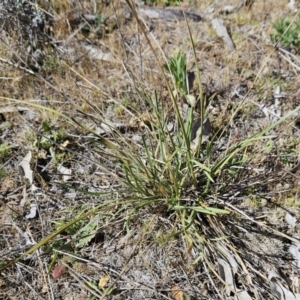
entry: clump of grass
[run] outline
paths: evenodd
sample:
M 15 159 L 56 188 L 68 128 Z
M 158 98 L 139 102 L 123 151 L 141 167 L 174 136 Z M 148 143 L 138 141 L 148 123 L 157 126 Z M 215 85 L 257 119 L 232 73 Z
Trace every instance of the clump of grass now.
M 277 43 L 279 42 L 282 45 L 286 47 L 290 47 L 292 46 L 298 48 L 300 47 L 300 15 L 297 16 L 299 17 L 292 19 L 291 17 L 287 16 L 283 17 L 283 18 L 278 20 L 272 24 L 273 29 L 274 27 L 275 33 L 271 34 L 271 38 L 272 42 Z
M 4 158 L 5 157 L 9 154 L 9 152 L 12 147 L 12 145 L 11 147 L 8 143 L 4 142 L 5 143 L 0 144 L 0 159 Z
M 183 234 L 189 247 L 197 246 L 200 250 L 206 237 L 202 235 L 195 221 L 199 214 L 216 216 L 226 214 L 230 212 L 217 204 L 213 206 L 207 200 L 209 195 L 217 192 L 215 182 L 217 178 L 225 181 L 218 185 L 222 187 L 227 186 L 226 177 L 221 174 L 227 169 L 230 177 L 236 176 L 237 172 L 230 170 L 231 166 L 236 165 L 240 166 L 247 161 L 247 156 L 242 153 L 247 147 L 259 140 L 268 138 L 265 134 L 285 119 L 280 120 L 262 131 L 243 141 L 239 141 L 221 152 L 215 153 L 213 145 L 216 136 L 206 143 L 202 143 L 203 121 L 200 122 L 200 138 L 196 147 L 192 148 L 192 130 L 195 107 L 190 105 L 186 117 L 182 116 L 178 107 L 176 95 L 169 88 L 169 95 L 174 109 L 170 112 L 160 100 L 155 92 L 151 95 L 139 90 L 139 96 L 149 105 L 149 121 L 144 126 L 141 135 L 141 146 L 137 144 L 116 130 L 112 130 L 112 137 L 108 139 L 103 137 L 84 125 L 60 113 L 57 113 L 69 121 L 74 122 L 94 134 L 96 138 L 93 142 L 96 146 L 101 143 L 101 155 L 108 158 L 114 157 L 113 166 L 118 165 L 122 171 L 118 177 L 126 191 L 126 197 L 116 199 L 103 203 L 101 207 L 118 204 L 120 208 L 118 212 L 129 210 L 127 221 L 127 229 L 130 230 L 130 222 L 132 217 L 141 209 L 154 206 L 165 207 L 165 211 L 170 214 L 175 214 L 175 218 L 181 222 L 180 230 L 175 230 L 169 237 Z M 179 96 L 187 94 L 186 75 L 186 56 L 180 52 L 177 56 L 168 58 L 166 63 L 161 68 L 167 70 L 172 74 L 176 89 L 180 91 Z M 100 207 L 65 224 L 49 236 L 25 253 L 25 255 L 30 253 L 36 249 L 52 240 L 56 236 L 97 211 Z M 205 117 L 199 70 L 197 68 L 200 93 L 200 116 Z M 50 138 L 56 140 L 56 133 L 50 127 L 48 123 L 44 123 L 43 128 L 46 134 L 51 134 Z M 99 109 L 99 119 L 106 119 Z M 167 125 L 174 119 L 171 130 Z M 46 107 L 35 105 L 37 107 L 47 109 Z M 54 109 L 49 109 L 52 113 Z
M 184 1 L 178 0 L 147 0 L 146 3 L 154 5 L 158 5 L 171 6 L 178 6 Z
M 4 168 L 1 167 L 0 170 L 0 178 L 5 178 L 7 174 L 6 173 L 4 169 Z

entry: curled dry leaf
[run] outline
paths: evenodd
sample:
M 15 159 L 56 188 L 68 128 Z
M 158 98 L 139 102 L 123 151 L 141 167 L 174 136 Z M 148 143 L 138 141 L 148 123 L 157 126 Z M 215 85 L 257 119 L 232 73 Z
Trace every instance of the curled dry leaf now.
M 171 290 L 172 290 L 172 295 L 175 300 L 184 300 L 184 294 L 180 288 L 181 287 L 175 286 L 173 286 Z
M 30 163 L 32 156 L 31 151 L 29 151 L 25 157 L 23 159 L 18 166 L 19 172 L 21 175 L 28 179 L 29 182 L 31 187 L 31 190 L 34 191 L 38 188 L 33 184 L 33 171 L 31 170 Z M 26 190 L 25 185 L 24 187 L 24 198 L 21 202 L 21 206 L 23 206 L 25 204 L 26 200 L 25 194 Z
M 103 277 L 99 280 L 98 287 L 103 288 L 106 286 L 110 279 L 110 276 L 108 275 Z
M 58 264 L 53 270 L 52 274 L 53 278 L 58 278 L 62 277 L 66 269 L 66 267 L 62 264 Z
M 29 151 L 25 157 L 23 159 L 19 165 L 19 170 L 20 174 L 29 180 L 30 185 L 32 185 L 33 181 L 33 177 L 32 176 L 33 172 L 30 167 L 30 163 L 32 156 L 31 151 Z
M 30 206 L 30 210 L 29 214 L 28 214 L 24 217 L 27 219 L 32 219 L 36 217 L 37 215 L 37 205 L 34 203 L 33 202 Z

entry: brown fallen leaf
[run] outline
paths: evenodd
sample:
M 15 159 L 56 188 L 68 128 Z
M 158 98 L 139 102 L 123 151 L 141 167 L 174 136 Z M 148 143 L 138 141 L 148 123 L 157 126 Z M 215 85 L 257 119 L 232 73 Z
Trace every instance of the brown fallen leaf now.
M 172 290 L 172 295 L 175 300 L 184 300 L 184 294 L 180 288 L 181 287 L 175 286 L 173 286 L 171 290 Z
M 105 287 L 110 279 L 110 276 L 108 275 L 103 277 L 102 277 L 99 282 L 98 285 L 98 287 L 103 288 Z

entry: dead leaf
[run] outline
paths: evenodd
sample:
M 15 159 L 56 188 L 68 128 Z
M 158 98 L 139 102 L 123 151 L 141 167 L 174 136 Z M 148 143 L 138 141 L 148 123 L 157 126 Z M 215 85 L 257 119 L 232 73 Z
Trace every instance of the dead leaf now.
M 235 47 L 230 36 L 229 35 L 227 30 L 222 19 L 220 18 L 216 18 L 212 20 L 213 29 L 214 28 L 218 36 L 222 38 L 229 48 L 233 51 L 235 51 Z
M 33 171 L 31 170 L 30 163 L 32 156 L 31 152 L 30 150 L 18 166 L 19 171 L 21 175 L 28 179 L 29 183 L 30 183 L 31 189 L 32 192 L 38 189 L 33 183 Z M 21 205 L 22 207 L 25 203 L 26 199 L 26 188 L 24 184 L 24 200 L 21 201 Z
M 226 283 L 229 286 L 227 287 L 226 285 L 226 295 L 229 296 L 231 292 L 231 290 L 235 290 L 235 282 L 232 271 L 231 270 L 230 264 L 225 261 L 224 259 L 218 258 L 219 269 L 219 273 L 221 277 Z
M 18 106 L 14 107 L 8 106 L 10 107 L 1 107 L 0 109 L 0 113 L 16 112 L 21 111 L 26 111 L 30 110 L 29 108 L 25 107 Z
M 186 96 L 187 103 L 188 102 L 191 106 L 191 107 L 195 108 L 197 101 L 196 103 L 196 99 L 195 96 L 189 94 L 189 95 Z
M 32 219 L 36 217 L 37 213 L 37 205 L 34 203 L 33 202 L 30 206 L 30 210 L 29 214 L 28 214 L 24 217 L 27 219 Z
M 108 275 L 103 277 L 102 277 L 99 282 L 98 285 L 98 287 L 103 288 L 106 286 L 110 279 L 110 276 Z
M 172 290 L 172 295 L 175 300 L 184 300 L 184 294 L 180 288 L 181 287 L 175 286 L 173 286 L 171 290 Z
M 58 149 L 63 150 L 67 147 L 70 142 L 67 140 L 58 147 L 60 148 Z
M 296 294 L 291 291 L 287 288 L 288 286 L 286 282 L 279 273 L 274 270 L 270 270 L 268 274 L 269 283 L 272 290 L 279 300 L 300 300 L 300 294 Z
M 66 267 L 62 264 L 58 264 L 53 270 L 52 274 L 53 278 L 58 278 L 62 277 L 65 271 Z
M 237 300 L 251 300 L 252 298 L 248 293 L 246 290 L 239 290 L 236 286 L 235 279 L 235 275 L 238 271 L 238 264 L 235 258 L 227 248 L 221 244 L 218 245 L 219 250 L 226 259 L 218 258 L 219 269 L 219 273 L 222 279 L 226 282 L 226 286 L 225 290 L 227 295 L 230 295 L 231 291 L 234 290 L 237 292 Z
M 30 167 L 30 163 L 32 156 L 31 151 L 29 151 L 26 156 L 25 156 L 21 162 L 18 167 L 19 167 L 19 171 L 21 175 L 28 179 L 30 183 L 31 186 L 33 182 L 33 180 L 32 176 L 33 172 Z
M 191 141 L 192 141 L 191 145 L 191 149 L 195 150 L 198 146 L 200 141 L 201 133 L 202 135 L 201 142 L 203 143 L 207 141 L 211 132 L 211 124 L 209 118 L 206 118 L 203 123 L 202 126 L 202 130 L 201 127 L 201 121 L 199 117 L 194 123 L 192 128 Z
M 57 171 L 63 175 L 63 180 L 64 182 L 70 180 L 71 178 L 72 170 L 63 166 L 64 165 L 60 164 L 57 169 Z

